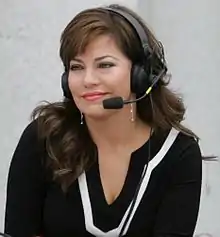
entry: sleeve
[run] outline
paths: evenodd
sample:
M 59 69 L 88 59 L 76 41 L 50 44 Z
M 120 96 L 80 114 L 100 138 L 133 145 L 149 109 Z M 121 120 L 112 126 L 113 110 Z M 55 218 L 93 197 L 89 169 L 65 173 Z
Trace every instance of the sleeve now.
M 200 149 L 198 143 L 194 140 L 184 151 L 181 156 L 181 159 L 177 163 L 174 168 L 174 172 L 172 173 L 171 184 L 164 197 L 159 208 L 157 219 L 154 232 L 154 237 L 192 237 L 193 235 L 197 220 L 200 203 L 201 188 L 202 178 L 202 159 Z
M 42 219 L 42 212 L 45 192 L 44 177 L 44 171 L 42 163 L 42 154 L 37 137 L 36 121 L 28 125 L 21 136 L 12 158 L 8 175 L 6 199 L 5 222 L 5 232 L 13 237 L 32 237 L 38 235 L 40 235 Z

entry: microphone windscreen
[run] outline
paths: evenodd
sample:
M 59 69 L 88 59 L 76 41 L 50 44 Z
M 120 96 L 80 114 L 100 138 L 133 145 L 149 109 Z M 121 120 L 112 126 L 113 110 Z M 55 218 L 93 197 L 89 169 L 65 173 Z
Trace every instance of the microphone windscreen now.
M 113 97 L 115 98 L 111 98 L 103 100 L 103 105 L 104 109 L 119 109 L 123 108 L 124 104 L 122 97 Z

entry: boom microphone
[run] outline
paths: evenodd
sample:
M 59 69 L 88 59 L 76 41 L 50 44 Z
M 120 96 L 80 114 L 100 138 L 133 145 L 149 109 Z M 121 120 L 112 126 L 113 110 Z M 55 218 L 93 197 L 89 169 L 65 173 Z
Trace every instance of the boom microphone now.
M 165 70 L 162 70 L 160 74 L 154 78 L 154 79 L 151 85 L 147 90 L 144 95 L 136 99 L 132 100 L 123 100 L 123 98 L 121 97 L 116 97 L 110 98 L 103 100 L 103 105 L 104 109 L 119 109 L 123 108 L 125 104 L 135 103 L 136 102 L 141 100 L 147 96 L 151 91 L 153 87 L 158 81 L 161 77 Z
M 123 108 L 124 104 L 124 102 L 122 98 L 123 97 L 114 97 L 112 98 L 111 98 L 103 100 L 103 105 L 104 109 L 119 109 Z
M 103 100 L 103 105 L 104 109 L 119 109 L 124 108 L 122 107 L 126 104 L 134 103 L 142 99 L 147 96 L 150 92 L 152 88 L 149 88 L 147 92 L 142 96 L 136 99 L 132 100 L 123 100 L 123 98 L 121 97 L 115 97 Z

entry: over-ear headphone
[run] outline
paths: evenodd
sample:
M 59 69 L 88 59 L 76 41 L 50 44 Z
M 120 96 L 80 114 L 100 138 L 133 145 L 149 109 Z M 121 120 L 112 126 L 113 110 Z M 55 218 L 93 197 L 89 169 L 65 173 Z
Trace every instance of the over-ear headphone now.
M 159 65 L 160 71 L 164 70 L 164 74 L 167 70 L 167 68 L 164 59 L 155 52 L 150 49 L 148 37 L 144 29 L 137 19 L 130 14 L 120 9 L 111 8 L 109 7 L 103 8 L 103 9 L 116 14 L 124 18 L 132 27 L 135 31 L 140 41 L 143 51 L 143 55 L 141 55 L 142 59 L 143 57 L 142 64 L 133 64 L 131 71 L 131 91 L 139 96 L 144 94 L 150 87 L 151 89 L 152 84 L 155 84 L 155 76 L 158 76 L 152 74 L 152 62 Z M 62 85 L 63 95 L 67 98 L 72 99 L 72 95 L 68 83 L 68 72 L 64 72 L 62 76 L 61 85 Z M 158 77 L 156 83 L 160 78 L 162 77 Z

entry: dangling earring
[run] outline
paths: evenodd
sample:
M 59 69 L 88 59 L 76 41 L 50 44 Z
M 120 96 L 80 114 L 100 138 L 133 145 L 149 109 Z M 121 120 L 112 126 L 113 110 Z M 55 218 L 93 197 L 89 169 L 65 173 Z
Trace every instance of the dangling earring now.
M 81 116 L 81 120 L 80 123 L 82 126 L 83 122 L 83 114 L 84 113 L 80 112 Z
M 131 122 L 134 122 L 134 117 L 133 106 L 133 102 L 132 104 L 131 102 L 130 107 L 131 119 L 130 117 Z

